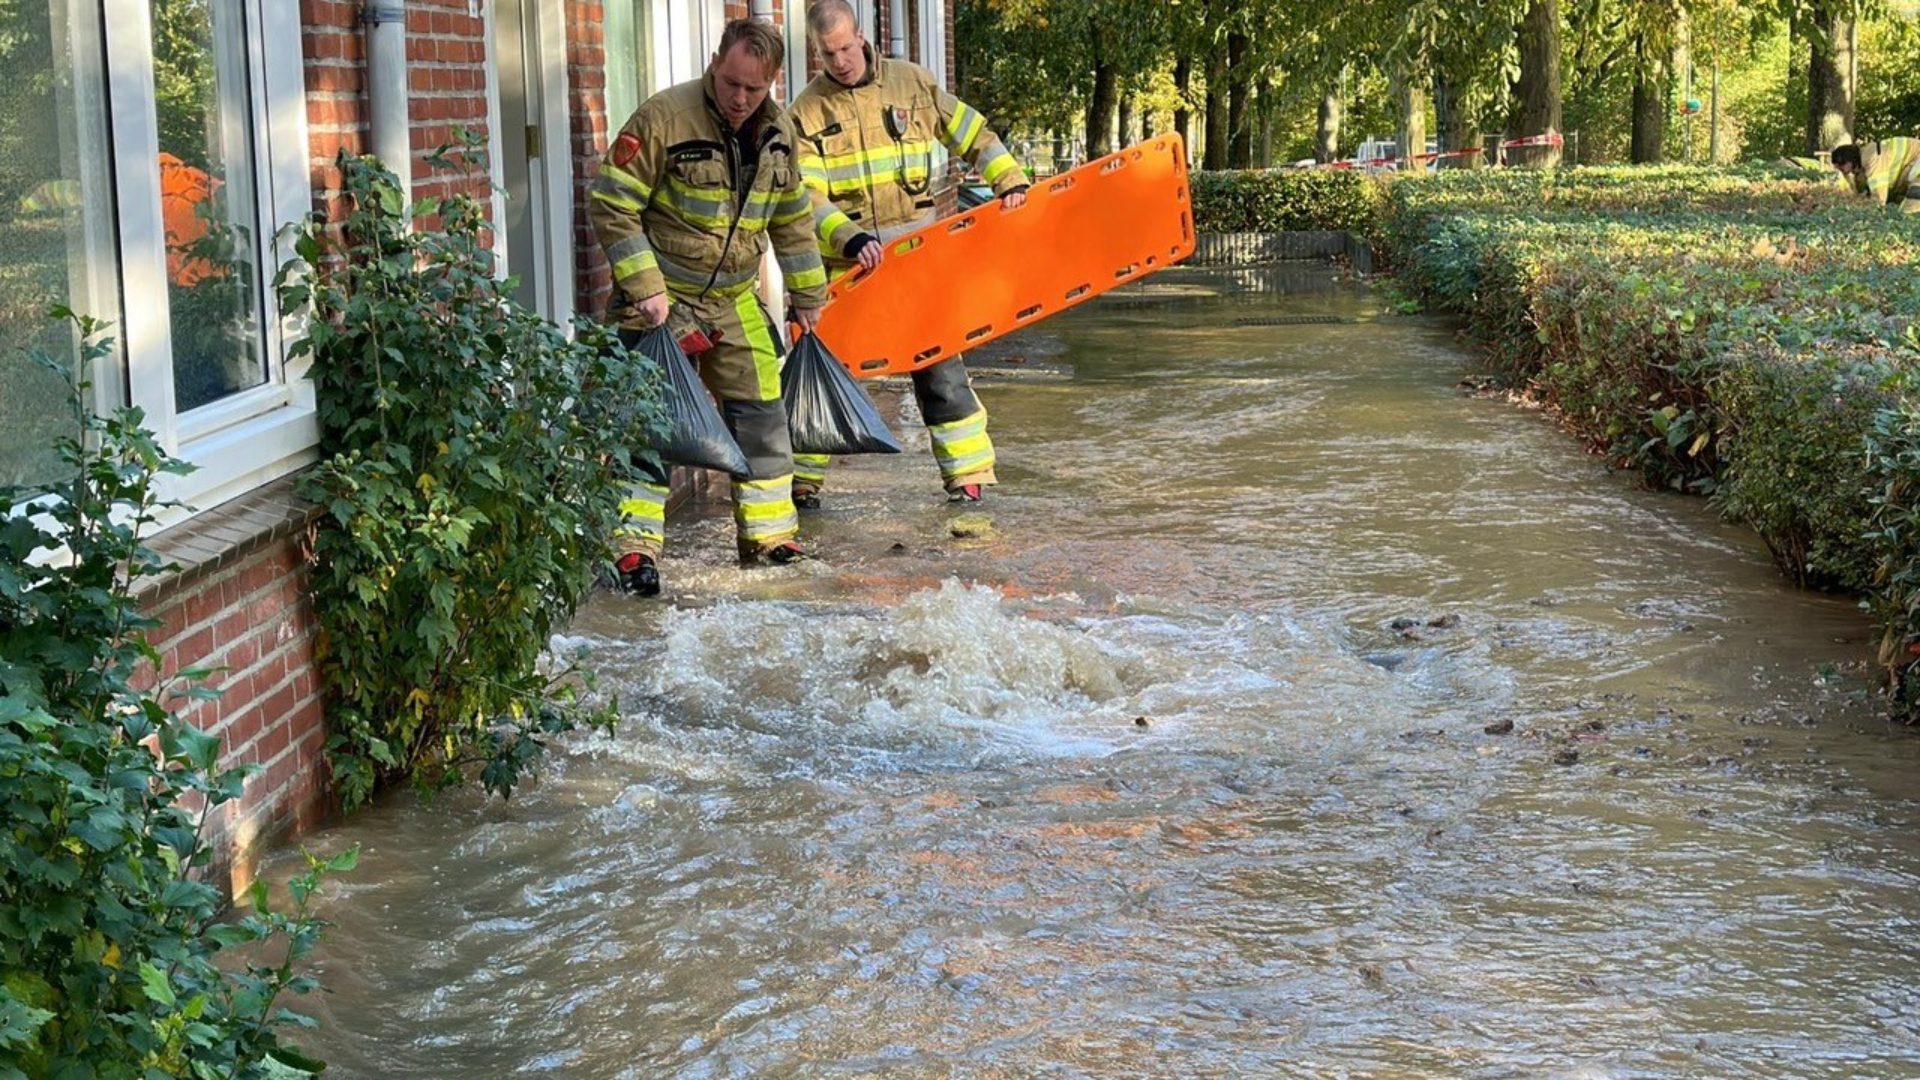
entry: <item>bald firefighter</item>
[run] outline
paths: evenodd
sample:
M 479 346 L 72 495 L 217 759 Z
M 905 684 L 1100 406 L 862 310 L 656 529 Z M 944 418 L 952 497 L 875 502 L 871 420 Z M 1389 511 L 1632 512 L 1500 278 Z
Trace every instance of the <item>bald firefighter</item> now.
M 1920 139 L 1898 137 L 1877 142 L 1841 145 L 1830 154 L 1832 165 L 1859 190 L 1880 205 L 1899 205 L 1906 213 L 1920 213 L 1920 191 L 1914 190 L 1915 181 L 1920 178 Z
M 794 100 L 790 110 L 800 137 L 799 160 L 813 206 L 816 231 L 829 272 L 838 274 L 857 264 L 870 270 L 881 263 L 885 243 L 935 221 L 936 152 L 939 145 L 977 170 L 1008 210 L 1023 205 L 1029 180 L 1016 161 L 978 112 L 941 88 L 928 70 L 904 61 L 878 58 L 865 40 L 848 0 L 815 0 L 808 12 L 809 33 L 824 68 Z M 957 356 L 912 372 L 912 383 L 950 501 L 979 501 L 984 486 L 996 483 L 994 450 L 987 429 L 987 413 L 972 390 L 963 360 Z M 795 459 L 795 500 L 801 508 L 817 508 L 827 468 L 827 456 L 799 454 Z
M 786 564 L 804 558 L 792 496 L 792 453 L 779 379 L 780 350 L 773 327 L 754 290 L 762 255 L 772 241 L 797 321 L 810 330 L 825 299 L 826 274 L 812 232 L 812 209 L 800 177 L 791 123 L 768 95 L 784 61 L 782 40 L 769 25 L 744 19 L 728 23 L 704 77 L 661 91 L 640 106 L 615 138 L 590 191 L 590 216 L 616 282 L 613 310 L 623 341 L 632 346 L 646 330 L 666 322 L 711 328 L 714 346 L 693 359 L 750 466 L 750 474 L 731 478 L 738 551 L 742 564 Z M 645 474 L 622 504 L 623 522 L 616 537 L 617 577 L 624 590 L 649 597 L 661 590 L 657 560 L 663 546 L 668 476 L 664 466 Z

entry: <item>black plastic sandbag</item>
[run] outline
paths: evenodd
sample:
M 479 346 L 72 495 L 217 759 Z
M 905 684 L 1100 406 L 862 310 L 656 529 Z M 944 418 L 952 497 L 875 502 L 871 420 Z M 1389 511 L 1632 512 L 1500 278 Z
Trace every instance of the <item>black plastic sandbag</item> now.
M 664 462 L 715 470 L 741 476 L 750 474 L 749 462 L 727 428 L 707 389 L 700 381 L 691 362 L 668 329 L 660 326 L 645 333 L 636 346 L 641 353 L 661 366 L 666 376 L 664 390 L 670 421 L 669 431 L 663 442 L 655 448 Z
M 793 452 L 812 454 L 900 453 L 902 448 L 876 410 L 870 398 L 842 364 L 812 332 L 804 334 L 790 350 L 781 373 L 782 392 L 788 414 Z

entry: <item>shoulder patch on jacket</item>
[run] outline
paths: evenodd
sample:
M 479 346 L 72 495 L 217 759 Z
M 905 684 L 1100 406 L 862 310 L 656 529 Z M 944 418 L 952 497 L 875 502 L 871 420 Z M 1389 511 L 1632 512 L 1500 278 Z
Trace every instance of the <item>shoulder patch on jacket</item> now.
M 624 167 L 637 156 L 641 146 L 641 139 L 633 132 L 622 132 L 616 139 L 610 155 L 614 165 Z

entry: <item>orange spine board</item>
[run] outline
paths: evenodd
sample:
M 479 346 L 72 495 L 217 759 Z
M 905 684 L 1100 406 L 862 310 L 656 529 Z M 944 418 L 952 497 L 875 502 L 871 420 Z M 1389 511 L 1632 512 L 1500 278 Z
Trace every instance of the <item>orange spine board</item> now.
M 1034 183 L 1023 206 L 1008 212 L 997 199 L 889 242 L 882 263 L 870 273 L 856 268 L 831 283 L 817 333 L 857 378 L 910 372 L 975 347 L 1182 260 L 1194 251 L 1195 241 L 1184 145 L 1178 136 L 1166 134 Z

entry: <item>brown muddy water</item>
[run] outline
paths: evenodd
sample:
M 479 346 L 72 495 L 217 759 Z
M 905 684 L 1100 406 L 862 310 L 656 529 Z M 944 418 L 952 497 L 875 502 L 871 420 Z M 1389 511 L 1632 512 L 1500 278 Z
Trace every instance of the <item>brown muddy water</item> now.
M 909 453 L 840 463 L 806 536 L 820 561 L 788 569 L 737 570 L 724 505 L 675 518 L 663 602 L 596 596 L 565 640 L 590 645 L 627 718 L 613 735 L 569 741 L 539 783 L 504 805 L 463 794 L 424 808 L 402 793 L 308 840 L 321 850 L 364 845 L 362 864 L 324 906 L 322 1031 L 303 1041 L 342 1077 L 1920 1077 L 1920 739 L 1885 722 L 1865 683 L 1870 631 L 1851 601 L 1787 589 L 1752 536 L 1718 523 L 1699 501 L 1637 490 L 1534 413 L 1456 388 L 1473 362 L 1443 323 L 1383 315 L 1379 298 L 1322 270 L 1174 271 L 1058 317 L 975 358 L 1004 482 L 971 511 L 946 506 L 917 420 L 901 424 Z

